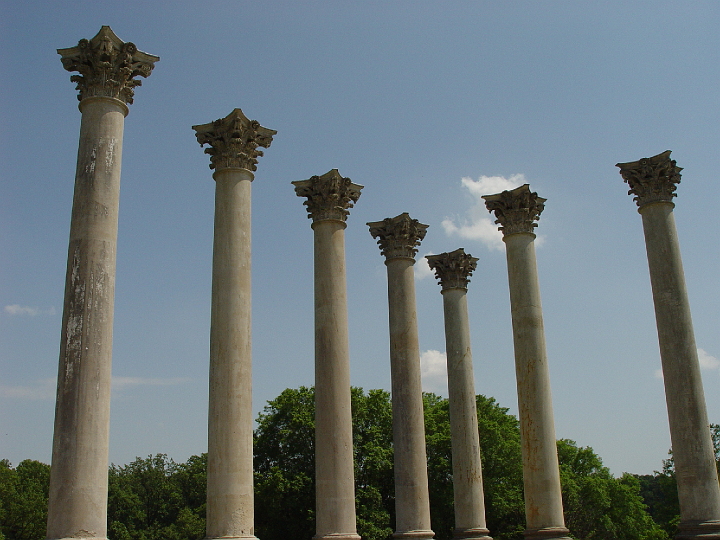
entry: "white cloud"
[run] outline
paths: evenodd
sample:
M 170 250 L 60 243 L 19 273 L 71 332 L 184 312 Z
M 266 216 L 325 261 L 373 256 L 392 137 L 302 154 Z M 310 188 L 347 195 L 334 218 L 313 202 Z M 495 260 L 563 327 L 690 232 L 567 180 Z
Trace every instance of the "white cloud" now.
M 420 356 L 422 387 L 423 391 L 428 392 L 432 392 L 439 395 L 447 396 L 447 368 L 446 353 L 435 350 L 422 351 Z
M 4 306 L 4 311 L 11 315 L 27 316 L 48 315 L 55 315 L 55 308 L 53 307 L 43 310 L 39 308 L 35 307 L 26 306 L 22 306 L 18 304 Z
M 713 356 L 707 353 L 704 349 L 699 348 L 697 349 L 699 362 L 701 369 L 714 370 L 720 370 L 720 360 Z
M 416 280 L 421 280 L 434 275 L 434 274 L 429 265 L 426 257 L 433 254 L 432 252 L 428 252 L 414 264 L 414 275 Z
M 500 176 L 481 176 L 476 182 L 468 177 L 463 177 L 460 182 L 469 192 L 473 199 L 473 204 L 466 214 L 465 219 L 453 218 L 447 218 L 441 222 L 447 235 L 472 240 L 477 240 L 485 244 L 489 249 L 503 250 L 502 234 L 498 230 L 498 226 L 494 223 L 495 219 L 487 210 L 482 196 L 494 194 L 513 189 L 527 183 L 523 174 L 515 174 L 507 178 Z

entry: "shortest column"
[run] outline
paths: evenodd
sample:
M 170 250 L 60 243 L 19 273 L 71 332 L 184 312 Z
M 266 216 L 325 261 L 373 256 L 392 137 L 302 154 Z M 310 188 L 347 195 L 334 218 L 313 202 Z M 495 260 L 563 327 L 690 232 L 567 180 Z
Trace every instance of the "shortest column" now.
M 467 303 L 467 286 L 469 277 L 476 268 L 477 260 L 461 248 L 449 253 L 427 256 L 429 267 L 434 270 L 442 288 L 445 327 L 452 457 L 455 526 L 453 533 L 455 538 L 479 540 L 491 540 L 486 525 L 476 402 Z

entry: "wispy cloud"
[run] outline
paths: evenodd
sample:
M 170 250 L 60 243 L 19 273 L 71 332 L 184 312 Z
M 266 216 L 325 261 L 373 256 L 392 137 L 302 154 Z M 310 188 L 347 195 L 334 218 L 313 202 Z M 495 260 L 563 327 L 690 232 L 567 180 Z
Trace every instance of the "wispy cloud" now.
M 427 350 L 422 352 L 420 357 L 422 386 L 423 391 L 428 392 L 432 392 L 439 395 L 447 396 L 448 391 L 447 384 L 447 370 L 446 353 L 435 350 Z
M 129 387 L 136 386 L 169 386 L 183 384 L 189 382 L 191 378 L 183 378 L 179 377 L 175 378 L 152 378 L 130 377 L 112 376 L 112 388 L 118 390 Z
M 51 307 L 47 309 L 43 309 L 36 307 L 26 306 L 22 306 L 18 304 L 4 306 L 4 311 L 10 315 L 25 316 L 51 315 L 55 315 L 56 311 L 54 307 Z
M 489 249 L 503 250 L 502 234 L 498 230 L 498 226 L 494 223 L 494 219 L 487 210 L 482 195 L 489 195 L 516 188 L 526 183 L 524 174 L 515 174 L 507 178 L 500 176 L 481 176 L 476 182 L 469 177 L 462 177 L 461 182 L 463 187 L 467 189 L 473 200 L 472 205 L 464 218 L 447 218 L 441 222 L 447 235 L 472 240 L 477 240 L 485 244 Z
M 0 397 L 7 398 L 25 400 L 50 400 L 55 398 L 56 390 L 56 377 L 39 379 L 29 386 L 8 386 L 0 385 Z
M 22 386 L 8 386 L 0 385 L 0 398 L 4 398 L 24 400 L 50 400 L 55 398 L 56 394 L 56 377 L 39 379 L 30 385 Z M 126 377 L 112 376 L 112 389 L 118 391 L 136 386 L 170 386 L 183 384 L 188 382 L 192 379 L 179 377 L 175 378 L 156 378 Z
M 699 365 L 702 370 L 712 371 L 716 371 L 720 372 L 720 359 L 717 358 L 711 355 L 701 348 L 698 348 L 697 350 Z M 664 378 L 662 369 L 657 369 L 655 372 L 655 377 L 662 379 Z
M 416 280 L 422 280 L 428 277 L 433 275 L 433 272 L 429 266 L 426 256 L 435 254 L 433 252 L 428 252 L 415 263 L 414 268 L 414 274 Z

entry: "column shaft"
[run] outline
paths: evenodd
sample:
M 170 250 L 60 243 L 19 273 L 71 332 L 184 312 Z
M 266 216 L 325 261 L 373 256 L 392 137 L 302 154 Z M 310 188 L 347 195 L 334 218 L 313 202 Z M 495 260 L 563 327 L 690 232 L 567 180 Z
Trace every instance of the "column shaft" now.
M 720 490 L 710 434 L 703 389 L 673 210 L 674 205 L 668 201 L 644 205 L 639 209 L 642 219 L 654 302 L 673 452 L 681 513 L 680 538 L 695 538 L 699 534 L 715 534 L 701 538 L 720 539 Z
M 49 539 L 80 537 L 103 538 L 107 536 L 107 496 L 112 339 L 121 158 L 124 122 L 127 108 L 120 100 L 109 98 L 89 98 L 81 102 L 82 115 L 72 214 L 67 267 L 54 432 L 47 533 Z
M 313 223 L 314 239 L 315 350 L 316 462 L 316 538 L 357 539 L 356 524 L 350 381 L 344 231 L 346 224 L 339 220 L 321 220 Z
M 216 184 L 211 322 L 208 439 L 207 538 L 254 537 L 252 417 L 251 291 L 251 190 L 253 173 L 240 167 L 218 170 L 214 175 Z
M 567 533 L 564 522 L 551 393 L 534 244 L 535 235 L 530 233 L 519 233 L 505 236 L 511 307 L 522 445 L 524 484 L 527 526 L 526 537 L 564 538 Z
M 489 540 L 486 524 L 477 413 L 467 305 L 467 290 L 462 288 L 443 289 L 444 322 L 445 326 L 452 456 L 455 522 L 454 537 L 459 538 L 471 538 L 477 540 Z
M 395 537 L 432 538 L 434 534 L 430 527 L 430 515 L 423 405 L 422 396 L 419 343 L 417 325 L 414 277 L 414 258 L 397 257 L 386 260 L 388 283 L 391 376 L 392 392 L 394 465 L 396 509 L 396 528 Z

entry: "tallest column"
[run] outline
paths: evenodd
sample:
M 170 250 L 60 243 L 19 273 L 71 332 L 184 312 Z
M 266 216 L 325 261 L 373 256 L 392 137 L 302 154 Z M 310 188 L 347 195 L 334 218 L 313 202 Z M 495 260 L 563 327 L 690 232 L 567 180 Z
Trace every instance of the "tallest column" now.
M 659 155 L 634 162 L 617 164 L 623 178 L 628 184 L 642 218 L 656 318 L 665 389 L 670 431 L 680 507 L 679 539 L 720 540 L 720 492 L 690 311 L 673 211 L 676 186 L 680 181 L 680 169 L 670 157 L 670 150 Z
M 82 39 L 76 47 L 58 50 L 65 70 L 80 72 L 70 78 L 77 84 L 82 115 L 70 233 L 63 316 L 50 484 L 47 535 L 49 539 L 72 538 L 107 538 L 107 520 L 108 451 L 112 337 L 120 174 L 124 119 L 133 100 L 134 88 L 142 83 L 134 77 L 148 77 L 159 58 L 139 51 L 134 44 L 122 42 L 108 26 L 103 26 L 98 34 L 90 40 Z

